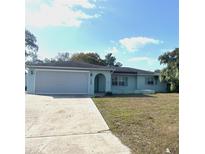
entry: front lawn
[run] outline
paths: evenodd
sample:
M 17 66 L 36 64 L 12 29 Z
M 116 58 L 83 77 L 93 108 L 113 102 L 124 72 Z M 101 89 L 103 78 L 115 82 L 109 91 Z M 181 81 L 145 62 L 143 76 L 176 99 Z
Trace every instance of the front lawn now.
M 179 102 L 179 94 L 155 94 L 151 95 L 125 96 L 119 96 L 96 98 L 92 98 L 107 123 L 111 131 L 126 145 L 131 149 L 133 153 L 140 154 L 161 154 L 165 153 L 166 149 L 168 148 L 172 154 L 179 153 L 179 148 L 178 144 L 179 140 L 178 138 L 179 134 L 178 135 L 179 124 L 178 126 L 179 118 L 178 119 L 179 113 L 178 108 Z

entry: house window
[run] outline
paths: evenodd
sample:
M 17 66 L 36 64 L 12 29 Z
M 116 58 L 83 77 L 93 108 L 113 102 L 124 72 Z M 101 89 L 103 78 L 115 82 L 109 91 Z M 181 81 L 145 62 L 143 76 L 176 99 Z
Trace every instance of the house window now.
M 118 84 L 117 76 L 116 76 L 112 78 L 112 84 L 113 86 L 117 86 Z
M 128 85 L 128 81 L 127 77 L 123 76 L 119 76 L 119 82 L 118 80 L 119 86 L 127 86 Z
M 150 77 L 146 77 L 145 79 L 145 83 L 148 85 L 154 85 L 155 84 L 156 85 L 157 84 L 157 80 L 152 76 Z
M 128 77 L 124 76 L 114 76 L 112 79 L 112 85 L 115 86 L 128 86 Z

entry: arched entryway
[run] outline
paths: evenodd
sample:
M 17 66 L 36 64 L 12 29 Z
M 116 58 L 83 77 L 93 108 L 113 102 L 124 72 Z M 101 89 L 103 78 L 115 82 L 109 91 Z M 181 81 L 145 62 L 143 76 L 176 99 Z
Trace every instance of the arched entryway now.
M 101 74 L 97 74 L 95 77 L 94 84 L 94 92 L 97 93 L 105 93 L 106 83 L 106 79 L 104 75 L 100 73 Z

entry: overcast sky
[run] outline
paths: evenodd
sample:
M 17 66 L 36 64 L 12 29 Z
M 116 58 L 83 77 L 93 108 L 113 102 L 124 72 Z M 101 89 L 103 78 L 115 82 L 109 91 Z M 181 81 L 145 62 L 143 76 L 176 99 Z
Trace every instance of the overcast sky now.
M 152 70 L 158 69 L 162 67 L 157 59 L 163 52 L 171 50 L 178 47 L 178 0 L 96 0 L 26 0 L 26 28 L 32 32 L 37 38 L 39 49 L 39 57 L 42 59 L 46 57 L 50 58 L 56 56 L 58 52 L 70 52 L 71 54 L 77 52 L 96 52 L 103 58 L 106 53 L 111 52 L 115 55 L 118 61 L 122 62 L 124 66 L 128 66 L 141 69 Z

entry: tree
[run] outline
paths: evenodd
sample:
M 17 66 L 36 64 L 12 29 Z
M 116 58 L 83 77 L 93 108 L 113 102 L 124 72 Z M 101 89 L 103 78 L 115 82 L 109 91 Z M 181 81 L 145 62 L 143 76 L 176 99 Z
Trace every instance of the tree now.
M 56 61 L 61 62 L 65 62 L 70 60 L 69 57 L 69 53 L 67 52 L 63 52 L 65 53 L 58 53 L 58 55 L 56 57 Z
M 80 53 L 73 54 L 71 58 L 70 59 L 70 60 L 75 61 L 79 61 L 88 63 L 98 65 L 105 65 L 104 59 L 103 61 L 97 53 L 84 53 L 82 52 Z
M 112 54 L 112 53 L 107 54 L 105 57 L 105 59 L 101 59 L 99 55 L 97 53 L 89 52 L 91 53 L 86 53 L 80 52 L 82 53 L 77 53 L 73 54 L 69 59 L 69 53 L 67 52 L 65 53 L 58 53 L 58 55 L 54 58 L 51 59 L 45 58 L 43 62 L 46 63 L 54 63 L 59 62 L 72 61 L 78 61 L 92 64 L 106 66 L 112 66 L 121 67 L 122 65 L 123 64 L 119 62 L 115 63 L 116 59 Z
M 179 90 L 179 48 L 175 48 L 173 51 L 164 53 L 163 55 L 159 56 L 160 65 L 161 64 L 162 64 L 166 66 L 165 68 L 161 70 L 160 75 L 161 82 L 162 81 L 166 81 L 170 86 L 170 91 L 174 92 L 178 92 Z
M 37 40 L 36 38 L 30 31 L 26 30 L 25 31 L 25 56 L 26 58 L 30 57 L 34 63 L 35 60 L 36 62 L 38 58 L 37 57 L 37 53 L 39 48 L 37 44 Z
M 115 64 L 116 58 L 111 54 L 113 53 L 107 53 L 109 54 L 105 55 L 105 64 L 108 66 L 114 66 Z
M 122 63 L 118 62 L 114 65 L 117 67 L 122 67 Z
M 158 69 L 153 72 L 157 73 L 160 73 L 160 70 Z

